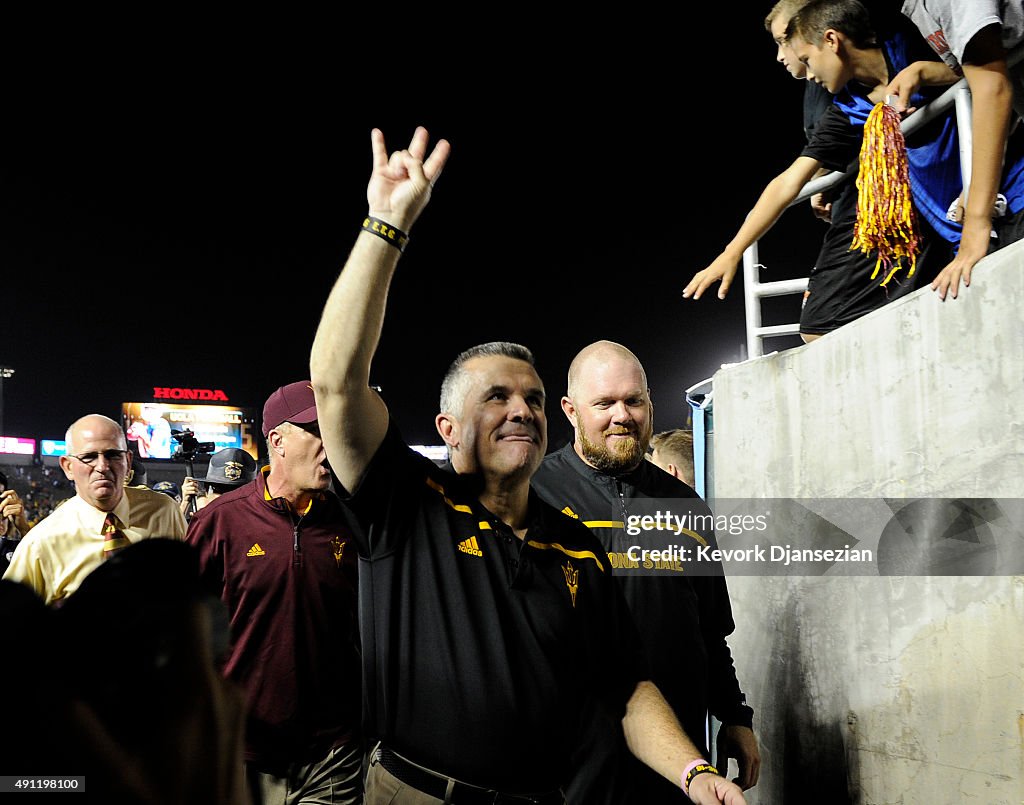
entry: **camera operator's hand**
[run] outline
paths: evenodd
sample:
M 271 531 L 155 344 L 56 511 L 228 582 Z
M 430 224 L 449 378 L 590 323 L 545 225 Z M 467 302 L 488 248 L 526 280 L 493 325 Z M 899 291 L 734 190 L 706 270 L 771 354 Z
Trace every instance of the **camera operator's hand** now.
M 186 476 L 183 481 L 182 486 L 182 497 L 180 507 L 183 515 L 188 519 L 190 510 L 190 504 L 193 497 L 197 498 L 197 509 L 202 507 L 198 505 L 200 499 L 204 496 L 202 488 L 199 483 L 194 478 Z

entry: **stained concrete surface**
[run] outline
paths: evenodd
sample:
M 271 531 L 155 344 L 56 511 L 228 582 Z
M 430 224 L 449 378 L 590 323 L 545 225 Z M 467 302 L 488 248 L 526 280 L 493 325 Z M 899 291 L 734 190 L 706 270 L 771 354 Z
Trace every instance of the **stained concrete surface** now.
M 816 802 L 885 804 L 1024 803 L 1024 575 L 925 575 L 909 564 L 905 574 L 729 575 L 737 630 L 730 640 L 740 679 L 755 710 L 764 763 L 760 784 L 747 795 L 751 804 Z M 722 369 L 714 377 L 714 498 L 1024 499 L 1024 242 L 987 257 L 976 269 L 972 286 L 944 304 L 927 287 L 808 345 Z

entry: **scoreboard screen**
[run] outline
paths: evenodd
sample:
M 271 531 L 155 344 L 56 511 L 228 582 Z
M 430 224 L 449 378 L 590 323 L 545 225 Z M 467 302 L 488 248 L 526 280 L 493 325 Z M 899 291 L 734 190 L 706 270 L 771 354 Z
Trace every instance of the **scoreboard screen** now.
M 214 452 L 227 448 L 241 448 L 258 460 L 255 420 L 250 409 L 236 406 L 166 402 L 124 402 L 122 406 L 123 425 L 131 447 L 136 448 L 139 456 L 146 459 L 172 459 L 180 444 L 173 437 L 173 432 L 191 430 L 197 442 L 210 442 L 215 445 Z

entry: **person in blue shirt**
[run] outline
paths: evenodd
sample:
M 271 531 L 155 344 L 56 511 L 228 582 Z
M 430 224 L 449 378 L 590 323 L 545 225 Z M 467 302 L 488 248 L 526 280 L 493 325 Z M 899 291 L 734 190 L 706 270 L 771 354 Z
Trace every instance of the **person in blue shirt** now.
M 920 108 L 957 79 L 954 72 L 935 57 L 915 28 L 902 31 L 876 31 L 867 8 L 857 0 L 812 0 L 791 18 L 784 36 L 797 59 L 806 67 L 807 75 L 835 96 L 833 104 L 816 124 L 814 133 L 798 159 L 768 184 L 732 241 L 710 265 L 695 274 L 682 293 L 685 298 L 697 298 L 719 281 L 718 298 L 725 298 L 744 250 L 765 234 L 819 169 L 843 170 L 859 155 L 867 115 L 884 99 L 891 80 L 910 63 L 923 63 L 919 92 L 909 99 L 908 109 Z M 892 298 L 931 282 L 932 276 L 950 260 L 961 235 L 960 225 L 946 216 L 950 203 L 958 197 L 961 185 L 958 138 L 951 110 L 906 139 L 912 194 L 923 243 L 912 278 L 905 271 L 887 287 Z M 1020 180 L 1020 167 L 1024 160 L 1008 158 L 1003 191 L 1012 214 L 1024 209 L 1024 189 Z M 874 289 L 881 281 L 865 275 L 862 286 Z

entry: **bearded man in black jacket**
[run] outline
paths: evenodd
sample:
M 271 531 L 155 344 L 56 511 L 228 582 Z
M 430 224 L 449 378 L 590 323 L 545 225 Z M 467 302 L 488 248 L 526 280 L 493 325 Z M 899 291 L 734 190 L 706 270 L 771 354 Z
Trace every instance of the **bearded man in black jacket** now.
M 736 781 L 744 790 L 756 784 L 760 767 L 758 744 L 752 729 L 752 712 L 740 687 L 726 638 L 735 629 L 725 577 L 719 563 L 685 563 L 678 556 L 694 557 L 698 548 L 717 548 L 713 528 L 686 528 L 680 523 L 658 533 L 638 529 L 640 518 L 671 510 L 678 516 L 697 515 L 697 522 L 714 523 L 710 510 L 693 489 L 645 459 L 653 431 L 653 410 L 646 375 L 637 357 L 623 345 L 601 340 L 580 350 L 569 368 L 567 393 L 560 404 L 574 431 L 574 442 L 546 456 L 531 482 L 542 498 L 568 515 L 582 520 L 601 541 L 642 636 L 653 678 L 688 733 L 706 757 L 708 712 L 723 723 L 718 736 L 716 765 L 726 774 L 729 756 L 737 759 L 739 775 Z M 686 803 L 684 795 L 639 763 L 629 754 L 620 726 L 594 706 L 589 712 L 585 741 L 576 754 L 576 775 L 566 793 L 569 804 Z M 642 548 L 668 548 L 672 544 L 672 559 L 652 559 Z

